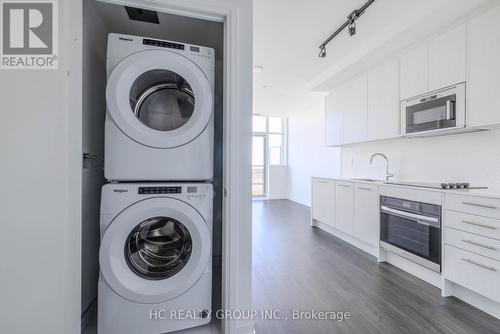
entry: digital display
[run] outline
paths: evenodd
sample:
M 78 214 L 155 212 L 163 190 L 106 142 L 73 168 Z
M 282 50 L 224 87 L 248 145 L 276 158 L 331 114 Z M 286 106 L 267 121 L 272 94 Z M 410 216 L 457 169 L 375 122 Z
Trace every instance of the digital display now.
M 192 187 L 187 187 L 187 193 L 197 193 L 197 187 L 196 187 L 190 186 Z
M 159 40 L 147 39 L 143 39 L 143 44 L 145 45 L 149 45 L 159 47 L 169 48 L 173 49 L 184 50 L 184 46 L 185 47 L 183 44 L 168 42 Z
M 139 187 L 138 193 L 141 194 L 178 194 L 182 193 L 182 188 L 180 187 Z

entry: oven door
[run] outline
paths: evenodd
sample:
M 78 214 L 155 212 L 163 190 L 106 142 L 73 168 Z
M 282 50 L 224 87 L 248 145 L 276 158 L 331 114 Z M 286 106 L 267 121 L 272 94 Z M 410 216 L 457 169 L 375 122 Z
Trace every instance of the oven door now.
M 381 206 L 380 236 L 381 246 L 397 254 L 405 257 L 434 271 L 440 272 L 441 262 L 441 226 L 439 218 L 426 216 L 407 212 L 386 206 Z

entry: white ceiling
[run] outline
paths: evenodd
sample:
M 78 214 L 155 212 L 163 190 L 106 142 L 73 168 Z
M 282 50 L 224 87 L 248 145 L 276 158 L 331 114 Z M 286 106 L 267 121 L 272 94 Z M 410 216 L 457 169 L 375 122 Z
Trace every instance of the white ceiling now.
M 254 66 L 263 66 L 263 73 L 254 73 L 254 112 L 259 114 L 278 115 L 290 115 L 321 103 L 324 93 L 310 92 L 309 87 L 322 91 L 327 86 L 323 84 L 343 68 L 351 66 L 377 48 L 389 50 L 391 41 L 398 33 L 401 46 L 405 40 L 405 34 L 413 25 L 412 39 L 421 36 L 415 33 L 415 27 L 423 31 L 439 28 L 440 21 L 444 22 L 464 15 L 474 8 L 484 4 L 489 0 L 376 0 L 357 21 L 357 34 L 350 38 L 345 30 L 328 45 L 328 54 L 326 58 L 318 58 L 318 46 L 345 21 L 347 15 L 364 4 L 366 0 L 311 0 L 307 1 L 273 0 L 254 0 Z M 419 24 L 432 17 L 435 25 Z

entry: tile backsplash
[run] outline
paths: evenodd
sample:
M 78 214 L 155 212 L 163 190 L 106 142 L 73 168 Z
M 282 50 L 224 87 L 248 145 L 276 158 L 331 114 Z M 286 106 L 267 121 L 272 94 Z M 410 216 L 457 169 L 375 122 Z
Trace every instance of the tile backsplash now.
M 415 138 L 411 139 L 401 138 L 370 143 L 366 143 L 343 147 L 341 154 L 341 173 L 343 177 L 358 177 L 385 178 L 385 163 L 383 158 L 376 157 L 372 165 L 369 165 L 370 156 L 377 152 L 383 153 L 389 157 L 389 171 L 395 174 L 395 179 L 407 181 L 448 182 L 469 182 L 476 185 L 483 185 L 493 188 L 500 188 L 500 130 L 496 129 L 490 131 L 426 138 Z

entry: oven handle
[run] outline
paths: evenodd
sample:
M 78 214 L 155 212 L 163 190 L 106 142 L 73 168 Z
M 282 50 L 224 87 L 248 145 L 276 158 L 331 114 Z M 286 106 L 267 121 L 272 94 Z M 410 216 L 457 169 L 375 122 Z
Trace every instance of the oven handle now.
M 387 207 L 388 206 L 381 206 L 381 212 L 392 214 L 396 215 L 400 217 L 409 219 L 413 220 L 417 220 L 418 224 L 423 222 L 428 224 L 425 225 L 431 225 L 431 224 L 436 227 L 440 228 L 439 219 L 440 218 L 426 216 L 407 212 Z

